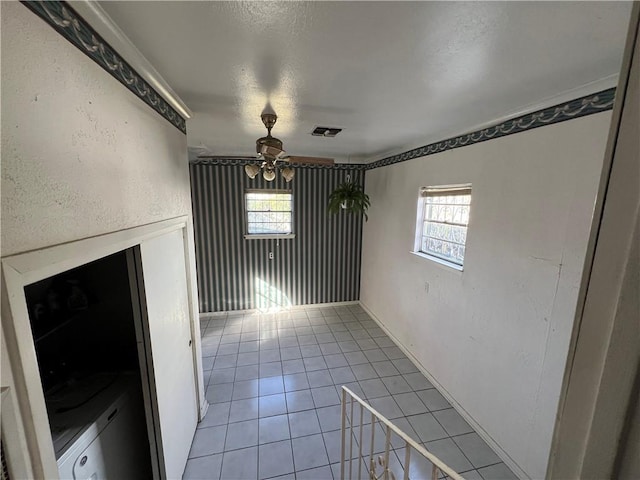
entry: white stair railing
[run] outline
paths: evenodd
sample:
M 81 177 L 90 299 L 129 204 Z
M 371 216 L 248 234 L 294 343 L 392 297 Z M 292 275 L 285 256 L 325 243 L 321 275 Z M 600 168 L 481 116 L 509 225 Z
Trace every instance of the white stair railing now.
M 401 478 L 405 480 L 438 480 L 438 478 L 449 478 L 455 480 L 465 480 L 438 458 L 412 439 L 344 385 L 342 389 L 341 456 L 341 480 L 397 480 Z M 395 451 L 404 448 L 404 455 L 396 455 Z M 430 465 L 430 472 L 426 473 L 424 467 Z M 376 438 L 376 430 L 379 434 Z

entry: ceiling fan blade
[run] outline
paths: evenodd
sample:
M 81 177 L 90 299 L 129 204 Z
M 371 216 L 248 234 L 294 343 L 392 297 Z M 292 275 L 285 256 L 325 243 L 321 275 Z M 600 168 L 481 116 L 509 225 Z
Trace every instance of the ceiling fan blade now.
M 207 146 L 201 143 L 200 145 L 196 146 L 188 146 L 188 150 L 190 154 L 197 155 L 205 155 L 212 154 L 212 150 Z
M 221 160 L 253 160 L 258 161 L 262 159 L 260 157 L 252 156 L 248 156 L 226 155 L 199 155 L 196 157 L 200 159 Z
M 310 164 L 321 165 L 334 165 L 334 159 L 330 158 L 301 156 L 295 156 L 291 155 L 284 159 L 286 161 L 292 163 Z
M 287 157 L 287 155 L 285 151 L 279 148 L 269 145 L 264 144 L 261 149 L 261 154 L 266 157 L 270 157 L 279 160 Z

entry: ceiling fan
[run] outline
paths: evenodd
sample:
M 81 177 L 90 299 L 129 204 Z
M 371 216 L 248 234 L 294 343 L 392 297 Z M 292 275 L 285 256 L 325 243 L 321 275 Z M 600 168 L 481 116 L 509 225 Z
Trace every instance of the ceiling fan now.
M 276 170 L 280 169 L 282 175 L 286 182 L 290 182 L 293 178 L 295 173 L 294 169 L 287 165 L 283 167 L 280 162 L 302 164 L 325 165 L 334 165 L 334 160 L 330 158 L 319 157 L 291 156 L 286 153 L 283 149 L 283 145 L 281 140 L 271 135 L 271 131 L 277 120 L 277 115 L 272 113 L 264 113 L 260 116 L 268 132 L 267 136 L 256 139 L 256 148 L 257 156 L 233 156 L 225 155 L 221 156 L 203 155 L 199 155 L 198 158 L 209 159 L 223 159 L 254 160 L 258 163 L 250 163 L 245 166 L 245 171 L 248 176 L 254 179 L 262 169 L 263 178 L 267 181 L 273 181 L 276 176 Z

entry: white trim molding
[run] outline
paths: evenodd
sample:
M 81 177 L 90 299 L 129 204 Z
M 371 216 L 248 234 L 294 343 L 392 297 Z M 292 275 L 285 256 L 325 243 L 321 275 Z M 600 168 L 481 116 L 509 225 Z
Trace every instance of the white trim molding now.
M 279 312 L 285 313 L 291 311 L 298 311 L 306 309 L 336 307 L 355 305 L 360 305 L 360 301 L 345 301 L 341 302 L 334 302 L 310 304 L 298 305 L 293 305 L 289 307 L 283 307 Z M 275 312 L 262 312 L 258 309 L 244 309 L 242 310 L 235 310 L 215 312 L 200 312 L 200 318 L 204 318 L 217 317 L 227 315 L 256 314 L 269 314 Z
M 637 457 L 639 450 L 637 443 L 626 445 L 630 418 L 626 416 L 637 401 L 637 379 L 640 360 L 640 338 L 638 288 L 638 240 L 640 228 L 640 191 L 637 186 L 640 175 L 640 157 L 637 134 L 640 122 L 640 2 L 634 2 L 630 22 L 620 78 L 596 200 L 593 210 L 593 217 L 559 402 L 546 478 L 638 478 L 622 475 L 620 470 L 624 449 Z
M 186 239 L 193 236 L 188 215 L 178 217 L 140 226 L 2 258 L 1 263 L 2 283 L 2 357 L 3 387 L 6 374 L 11 377 L 13 384 L 7 386 L 15 388 L 16 410 L 22 414 L 21 424 L 11 430 L 11 438 L 22 431 L 28 448 L 23 451 L 24 462 L 28 463 L 34 478 L 57 478 L 58 472 L 31 328 L 24 287 L 35 282 L 140 244 L 144 241 L 177 230 L 182 232 Z M 185 257 L 188 267 L 186 282 L 190 299 L 191 335 L 194 343 L 193 360 L 196 393 L 201 421 L 208 407 L 204 394 L 200 333 L 196 300 L 197 292 L 192 244 L 185 242 Z M 3 436 L 5 426 L 3 410 Z
M 171 87 L 101 6 L 97 1 L 79 0 L 69 3 L 74 9 L 112 48 L 130 64 L 132 68 L 158 92 L 183 118 L 188 119 L 192 117 L 193 113 Z
M 387 157 L 392 157 L 421 147 L 424 141 L 428 143 L 436 142 L 478 131 L 516 119 L 520 117 L 568 103 L 578 98 L 585 97 L 616 87 L 620 75 L 616 73 L 595 81 L 562 92 L 547 98 L 519 107 L 504 115 L 476 124 L 461 128 L 453 129 L 438 135 L 424 138 L 421 144 L 412 143 L 370 156 L 364 157 L 361 161 L 366 165 L 371 164 Z

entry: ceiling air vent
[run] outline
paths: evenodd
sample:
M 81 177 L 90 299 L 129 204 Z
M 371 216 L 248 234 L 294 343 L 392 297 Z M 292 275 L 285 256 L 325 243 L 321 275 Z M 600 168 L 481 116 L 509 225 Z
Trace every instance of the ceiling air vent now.
M 343 130 L 340 128 L 324 127 L 318 126 L 314 128 L 314 130 L 310 133 L 314 136 L 334 137 Z

